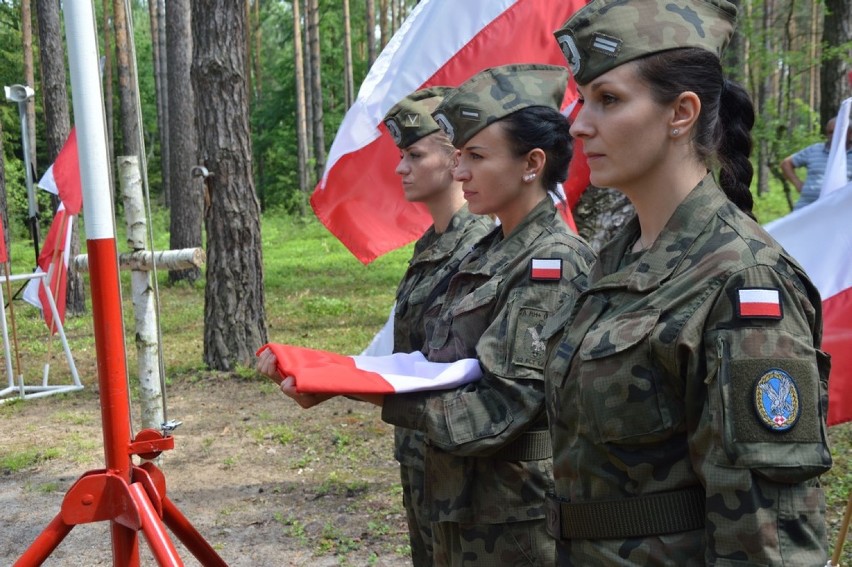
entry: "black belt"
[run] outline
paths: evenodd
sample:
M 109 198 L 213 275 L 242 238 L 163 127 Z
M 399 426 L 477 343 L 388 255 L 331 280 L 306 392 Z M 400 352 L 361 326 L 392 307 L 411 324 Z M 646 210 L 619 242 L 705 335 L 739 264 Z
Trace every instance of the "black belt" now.
M 552 457 L 552 445 L 549 431 L 548 429 L 527 431 L 504 447 L 497 452 L 493 457 L 500 460 L 515 461 L 526 461 L 546 459 Z
M 548 494 L 546 501 L 548 533 L 557 539 L 621 539 L 684 532 L 703 528 L 705 523 L 705 490 L 700 486 L 679 490 L 606 501 L 595 501 L 572 503 Z

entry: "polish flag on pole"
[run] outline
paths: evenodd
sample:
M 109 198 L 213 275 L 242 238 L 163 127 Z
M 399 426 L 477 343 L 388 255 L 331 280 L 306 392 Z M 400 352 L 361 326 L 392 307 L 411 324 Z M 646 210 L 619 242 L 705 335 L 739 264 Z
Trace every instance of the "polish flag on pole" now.
M 65 314 L 67 279 L 67 271 L 70 259 L 70 243 L 75 216 L 82 209 L 82 191 L 77 148 L 76 133 L 73 128 L 67 140 L 54 162 L 48 169 L 38 184 L 43 189 L 58 196 L 60 203 L 38 259 L 37 273 L 46 273 L 48 276 L 32 279 L 27 285 L 22 296 L 25 301 L 41 309 L 51 334 L 57 331 L 47 295 L 48 290 L 53 298 L 60 321 L 64 324 Z
M 852 185 L 844 176 L 839 180 L 825 181 L 819 197 L 814 203 L 766 225 L 768 231 L 803 267 L 821 293 L 823 312 L 823 347 L 832 357 L 829 384 L 829 402 L 828 425 L 836 425 L 852 420 L 852 253 L 852 225 L 849 221 L 849 213 L 852 209 Z M 841 115 L 837 117 L 836 131 L 845 132 L 852 99 L 847 99 L 841 106 Z M 829 160 L 838 148 L 844 149 L 840 153 L 845 155 L 845 143 L 832 143 Z
M 424 206 L 405 202 L 394 168 L 398 160 L 398 150 L 389 135 L 382 135 L 384 115 L 396 102 L 417 89 L 437 85 L 456 86 L 482 69 L 512 63 L 537 63 L 565 65 L 565 59 L 552 34 L 578 9 L 585 4 L 584 0 L 470 0 L 452 2 L 441 0 L 421 0 L 383 50 L 363 82 L 356 100 L 345 116 L 330 149 L 324 175 L 312 194 L 311 204 L 318 218 L 361 262 L 366 263 L 419 237 L 432 222 Z M 575 184 L 584 189 L 589 179 L 576 179 L 576 174 L 564 189 L 568 196 L 576 194 Z M 569 86 L 563 107 L 577 99 L 574 83 Z M 583 160 L 582 152 L 575 152 L 575 161 Z
M 477 359 L 464 359 L 451 363 L 431 363 L 419 351 L 411 353 L 398 353 L 386 356 L 345 356 L 326 351 L 273 343 L 269 343 L 258 350 L 258 355 L 269 348 L 276 356 L 277 368 L 282 377 L 293 375 L 297 391 L 301 393 L 326 394 L 389 394 L 454 388 L 481 378 L 481 369 Z

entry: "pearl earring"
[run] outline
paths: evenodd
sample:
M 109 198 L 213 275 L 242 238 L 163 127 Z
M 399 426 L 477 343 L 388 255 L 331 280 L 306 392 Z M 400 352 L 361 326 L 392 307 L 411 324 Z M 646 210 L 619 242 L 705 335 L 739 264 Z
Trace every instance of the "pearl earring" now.
M 529 173 L 524 175 L 523 175 L 522 179 L 526 182 L 530 182 L 534 180 L 536 178 L 536 174 L 534 173 Z
M 674 128 L 671 132 L 671 134 L 674 138 L 675 137 L 679 135 L 679 130 L 678 128 Z

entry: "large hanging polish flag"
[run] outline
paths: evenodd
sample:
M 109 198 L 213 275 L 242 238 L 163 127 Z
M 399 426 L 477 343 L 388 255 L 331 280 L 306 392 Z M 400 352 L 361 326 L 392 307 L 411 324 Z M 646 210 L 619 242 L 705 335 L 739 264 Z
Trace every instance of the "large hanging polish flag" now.
M 849 217 L 852 206 L 852 184 L 847 180 L 845 170 L 843 175 L 825 183 L 817 201 L 765 226 L 768 231 L 800 263 L 821 293 L 823 308 L 823 347 L 832 357 L 829 384 L 829 402 L 828 425 L 835 425 L 852 420 L 852 224 Z M 846 132 L 852 99 L 847 99 L 841 107 L 841 115 L 837 118 L 836 131 Z M 836 147 L 845 150 L 845 140 L 838 143 L 833 143 L 829 158 L 830 163 Z
M 38 258 L 36 272 L 47 276 L 33 279 L 27 285 L 22 296 L 25 301 L 41 309 L 46 323 L 52 335 L 58 330 L 49 301 L 48 292 L 52 296 L 60 322 L 64 323 L 65 315 L 67 280 L 67 273 L 70 257 L 70 246 L 74 220 L 82 207 L 82 191 L 77 148 L 76 132 L 73 128 L 54 162 L 47 170 L 38 184 L 43 189 L 58 196 L 60 203 Z
M 282 378 L 286 376 L 294 377 L 296 390 L 301 393 L 326 394 L 390 394 L 454 388 L 481 378 L 481 368 L 477 359 L 464 359 L 450 363 L 431 363 L 419 351 L 411 353 L 398 353 L 386 356 L 345 356 L 326 351 L 287 345 L 269 343 L 258 349 L 258 355 L 269 348 L 276 357 L 276 367 Z
M 552 34 L 578 9 L 585 4 L 584 0 L 467 0 L 450 2 L 445 0 L 421 0 L 383 50 L 362 84 L 356 100 L 345 116 L 330 149 L 325 171 L 311 198 L 311 203 L 317 217 L 360 261 L 367 263 L 420 237 L 432 220 L 423 205 L 406 203 L 394 170 L 398 157 L 398 150 L 389 135 L 383 135 L 382 118 L 395 103 L 417 89 L 437 85 L 456 86 L 482 69 L 510 63 L 537 63 L 565 65 L 565 59 Z M 589 179 L 570 174 L 564 191 L 569 196 L 586 187 Z M 577 98 L 573 83 L 566 94 L 565 106 Z M 575 162 L 583 161 L 582 152 L 575 152 Z

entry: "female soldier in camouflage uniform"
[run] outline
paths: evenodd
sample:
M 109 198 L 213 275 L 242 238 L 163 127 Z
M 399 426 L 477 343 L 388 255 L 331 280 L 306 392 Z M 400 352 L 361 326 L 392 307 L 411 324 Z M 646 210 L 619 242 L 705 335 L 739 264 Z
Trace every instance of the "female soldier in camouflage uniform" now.
M 416 243 L 408 268 L 398 287 L 394 315 L 394 352 L 410 352 L 422 350 L 425 342 L 425 327 L 423 319 L 426 310 L 440 302 L 439 290 L 443 281 L 458 268 L 459 263 L 477 241 L 494 226 L 489 218 L 471 214 L 465 204 L 460 182 L 453 180 L 452 169 L 456 161 L 456 150 L 432 118 L 431 113 L 443 99 L 447 87 L 433 87 L 415 92 L 396 105 L 387 113 L 384 122 L 400 151 L 400 161 L 396 168 L 408 201 L 422 203 L 428 208 L 434 223 Z M 407 515 L 413 565 L 427 567 L 433 564 L 430 519 L 424 500 L 423 436 L 421 432 L 401 427 L 395 427 L 395 457 L 400 464 L 403 501 Z
M 563 68 L 540 65 L 513 65 L 481 71 L 448 95 L 433 115 L 462 153 L 454 177 L 461 182 L 471 212 L 496 215 L 502 224 L 480 242 L 447 283 L 444 300 L 426 332 L 427 341 L 424 352 L 433 363 L 478 357 L 484 374 L 480 381 L 453 390 L 389 396 L 373 401 L 383 404 L 382 418 L 389 423 L 422 431 L 426 440 L 426 498 L 431 512 L 435 564 L 492 566 L 553 565 L 554 546 L 544 527 L 544 493 L 552 487 L 550 448 L 543 403 L 544 344 L 539 337 L 545 320 L 584 288 L 586 273 L 593 257 L 590 249 L 569 231 L 547 194 L 565 179 L 571 150 L 566 120 L 558 112 L 568 76 Z
M 490 218 L 471 214 L 466 205 L 461 189 L 461 183 L 454 180 L 452 170 L 456 163 L 456 150 L 431 116 L 449 87 L 430 87 L 412 93 L 389 110 L 383 121 L 400 150 L 400 160 L 395 172 L 400 176 L 406 200 L 425 204 L 434 223 L 416 243 L 408 268 L 398 287 L 393 316 L 393 352 L 412 352 L 424 349 L 426 327 L 424 320 L 427 308 L 438 308 L 443 295 L 436 292 L 457 269 L 461 260 L 494 225 Z M 408 521 L 412 563 L 416 567 L 433 566 L 431 529 L 428 510 L 424 502 L 423 434 L 417 431 L 396 426 L 395 431 L 395 457 L 400 464 L 403 499 Z M 281 387 L 303 407 L 311 407 L 332 397 L 328 395 L 295 394 L 288 379 Z M 259 372 L 271 376 L 276 374 L 274 355 L 268 350 L 260 355 L 257 367 Z
M 752 218 L 750 149 L 754 110 L 743 88 L 723 78 L 719 57 L 733 30 L 737 8 L 725 0 L 595 0 L 576 13 L 556 35 L 579 87 L 582 105 L 570 132 L 583 141 L 593 185 L 617 188 L 632 201 L 638 216 L 601 251 L 585 291 L 570 311 L 548 323 L 547 406 L 553 443 L 556 496 L 548 500 L 548 529 L 557 538 L 559 565 L 825 565 L 827 553 L 823 494 L 817 477 L 831 466 L 825 422 L 828 359 L 820 349 L 821 305 L 817 291 L 797 264 Z M 718 175 L 708 172 L 718 163 Z

